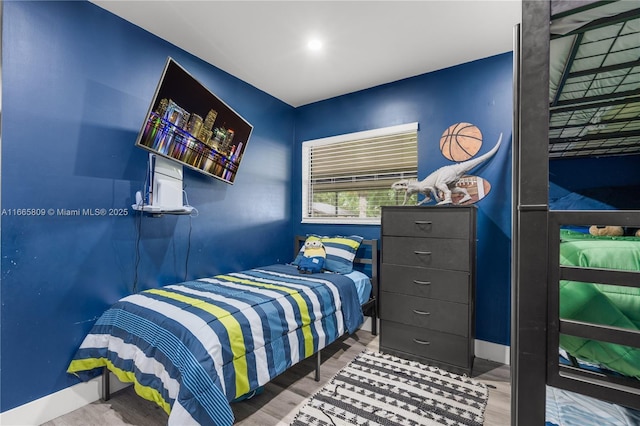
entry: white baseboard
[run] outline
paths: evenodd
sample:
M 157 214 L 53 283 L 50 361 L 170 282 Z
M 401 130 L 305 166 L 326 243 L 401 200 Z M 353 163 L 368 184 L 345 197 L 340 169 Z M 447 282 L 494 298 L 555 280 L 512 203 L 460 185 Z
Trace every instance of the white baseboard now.
M 476 338 L 474 348 L 475 346 L 475 356 L 479 358 L 485 359 L 503 364 L 510 365 L 510 346 L 502 345 L 486 341 L 478 340 Z
M 364 318 L 365 320 L 361 326 L 360 327 L 361 330 L 367 331 L 371 332 L 372 328 L 372 319 L 371 317 L 367 317 L 365 316 Z
M 87 382 L 83 382 L 4 412 L 0 413 L 0 425 L 23 426 L 35 426 L 40 425 L 98 400 L 102 397 L 102 375 Z M 112 393 L 131 385 L 119 381 L 114 375 L 110 375 L 110 387 Z

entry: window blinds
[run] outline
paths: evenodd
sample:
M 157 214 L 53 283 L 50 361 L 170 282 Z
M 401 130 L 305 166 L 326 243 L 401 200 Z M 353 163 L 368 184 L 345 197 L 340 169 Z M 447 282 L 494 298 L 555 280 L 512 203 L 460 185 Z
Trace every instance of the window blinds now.
M 311 192 L 371 189 L 382 189 L 389 188 L 394 181 L 405 178 L 415 178 L 417 174 L 417 132 L 411 132 L 310 147 L 308 155 Z
M 417 122 L 408 125 L 404 125 L 304 142 L 302 155 L 303 189 L 303 218 L 311 216 L 314 194 L 358 191 L 365 198 L 368 194 L 375 196 L 374 191 L 391 190 L 391 184 L 400 179 L 415 179 L 417 175 Z

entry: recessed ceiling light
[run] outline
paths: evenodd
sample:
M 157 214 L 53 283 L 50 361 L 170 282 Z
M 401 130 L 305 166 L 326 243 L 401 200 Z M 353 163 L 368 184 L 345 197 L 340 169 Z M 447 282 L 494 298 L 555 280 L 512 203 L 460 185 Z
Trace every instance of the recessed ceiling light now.
M 320 40 L 316 38 L 309 40 L 309 42 L 307 44 L 308 49 L 312 51 L 317 51 L 321 50 L 322 46 L 322 44 L 321 40 Z

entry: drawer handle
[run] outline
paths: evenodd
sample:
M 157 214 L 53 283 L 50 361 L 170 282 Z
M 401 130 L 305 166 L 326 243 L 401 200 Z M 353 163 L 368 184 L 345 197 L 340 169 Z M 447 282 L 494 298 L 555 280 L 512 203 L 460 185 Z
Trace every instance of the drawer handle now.
M 413 341 L 418 344 L 423 345 L 430 345 L 430 342 L 428 341 L 424 341 L 417 339 L 414 338 Z
M 432 282 L 426 281 L 413 280 L 413 283 L 417 285 L 430 285 L 431 283 Z
M 415 223 L 417 225 L 431 225 L 432 223 L 432 221 L 426 221 L 420 220 L 416 220 Z
M 431 255 L 432 253 L 433 252 L 427 251 L 421 251 L 415 250 L 414 253 L 418 255 Z
M 421 311 L 415 309 L 412 311 L 416 314 L 421 315 L 430 315 L 430 312 Z

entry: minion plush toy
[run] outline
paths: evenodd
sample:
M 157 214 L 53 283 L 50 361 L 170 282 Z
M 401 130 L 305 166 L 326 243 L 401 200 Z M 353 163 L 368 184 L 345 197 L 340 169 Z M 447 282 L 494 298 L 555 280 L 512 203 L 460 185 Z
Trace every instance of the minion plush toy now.
M 324 246 L 320 240 L 307 240 L 305 244 L 303 256 L 298 266 L 299 273 L 309 274 L 321 272 L 324 266 L 326 256 L 326 252 Z

